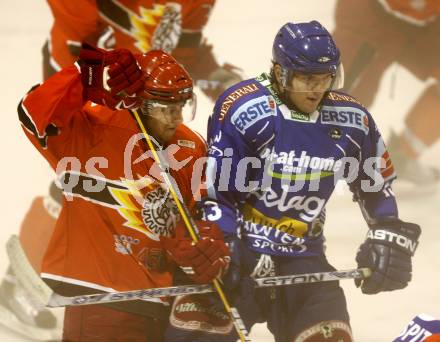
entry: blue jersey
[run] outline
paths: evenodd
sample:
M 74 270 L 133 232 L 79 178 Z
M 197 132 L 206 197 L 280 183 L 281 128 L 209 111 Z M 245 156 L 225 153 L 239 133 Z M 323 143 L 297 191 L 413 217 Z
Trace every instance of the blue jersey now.
M 437 320 L 430 316 L 425 314 L 420 314 L 411 320 L 411 321 L 405 328 L 397 338 L 392 341 L 395 342 L 416 342 L 429 341 L 434 342 L 440 340 L 440 320 Z M 432 336 L 431 339 L 427 337 Z
M 384 143 L 369 112 L 351 96 L 338 92 L 328 92 L 318 110 L 310 114 L 305 114 L 289 109 L 280 99 L 273 89 L 268 74 L 263 74 L 256 78 L 241 82 L 230 88 L 218 99 L 208 125 L 209 157 L 207 167 L 207 195 L 202 201 L 206 218 L 217 223 L 226 235 L 239 235 L 253 251 L 275 255 L 296 256 L 323 255 L 323 223 L 325 216 L 325 206 L 333 191 L 338 180 L 345 179 L 360 205 L 369 226 L 385 217 L 397 217 L 397 206 L 389 184 L 396 177 Z

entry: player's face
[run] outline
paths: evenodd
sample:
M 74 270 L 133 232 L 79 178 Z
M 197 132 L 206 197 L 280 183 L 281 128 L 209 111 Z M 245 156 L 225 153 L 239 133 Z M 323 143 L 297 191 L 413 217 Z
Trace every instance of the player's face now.
M 185 102 L 168 103 L 164 102 L 155 102 L 151 104 L 148 110 L 148 114 L 145 116 L 147 128 L 150 133 L 151 134 L 162 143 L 167 143 L 173 136 L 178 126 L 183 122 L 183 118 L 182 113 Z
M 311 113 L 315 111 L 319 105 L 325 93 L 331 86 L 333 79 L 333 75 L 329 72 L 324 74 L 296 74 L 292 77 L 290 86 L 287 88 L 288 95 L 292 103 L 301 111 L 305 113 Z

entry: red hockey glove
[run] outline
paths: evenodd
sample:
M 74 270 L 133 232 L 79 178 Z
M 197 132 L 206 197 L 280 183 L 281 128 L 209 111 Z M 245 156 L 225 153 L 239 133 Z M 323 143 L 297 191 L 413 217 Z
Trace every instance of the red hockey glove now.
M 192 280 L 197 283 L 209 283 L 214 279 L 222 276 L 227 270 L 230 259 L 230 252 L 223 240 L 223 234 L 219 228 L 215 223 L 203 221 L 196 221 L 201 237 L 201 239 L 196 243 L 192 241 L 183 222 L 178 223 L 175 230 L 175 238 L 161 237 L 161 242 L 163 247 L 168 253 L 173 261 L 177 263 L 188 276 Z
M 140 104 L 140 99 L 135 95 L 144 89 L 143 74 L 133 55 L 129 50 L 123 49 L 119 49 L 108 51 L 94 47 L 85 43 L 80 51 L 79 62 L 82 83 L 84 88 L 83 94 L 84 98 L 98 104 L 104 105 L 112 109 L 136 109 Z

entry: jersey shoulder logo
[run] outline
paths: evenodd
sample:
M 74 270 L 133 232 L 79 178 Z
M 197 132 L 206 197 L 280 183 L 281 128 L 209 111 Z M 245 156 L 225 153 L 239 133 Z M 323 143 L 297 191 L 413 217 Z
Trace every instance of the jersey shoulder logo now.
M 329 92 L 326 97 L 326 99 L 339 102 L 350 102 L 355 103 L 361 106 L 363 105 L 353 97 L 347 94 L 345 94 L 334 92 Z
M 369 132 L 369 124 L 368 115 L 362 110 L 358 108 L 354 107 L 323 106 L 320 111 L 321 123 L 326 124 L 331 124 L 333 125 L 350 127 L 362 130 L 367 136 Z
M 256 83 L 250 83 L 252 84 L 245 85 L 237 89 L 229 94 L 223 101 L 221 105 L 219 121 L 223 121 L 226 116 L 228 113 L 232 105 L 239 99 L 245 95 L 251 94 L 255 92 L 259 89 Z
M 231 121 L 233 125 L 237 128 L 237 130 L 244 134 L 246 130 L 260 120 L 266 118 L 270 116 L 276 116 L 276 107 L 275 102 L 271 96 L 259 96 L 261 97 L 254 98 L 248 101 L 239 107 L 234 113 L 231 117 Z

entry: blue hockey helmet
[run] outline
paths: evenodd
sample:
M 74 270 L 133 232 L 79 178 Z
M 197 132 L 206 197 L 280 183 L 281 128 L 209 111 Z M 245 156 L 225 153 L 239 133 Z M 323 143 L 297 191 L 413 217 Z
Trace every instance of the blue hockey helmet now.
M 282 26 L 275 38 L 273 45 L 273 62 L 280 65 L 284 74 L 282 80 L 284 88 L 287 82 L 294 73 L 309 74 L 318 74 L 331 73 L 336 77 L 331 88 L 336 89 L 342 88 L 343 82 L 343 72 L 340 57 L 340 53 L 330 33 L 317 21 L 312 21 L 308 23 L 288 23 Z

